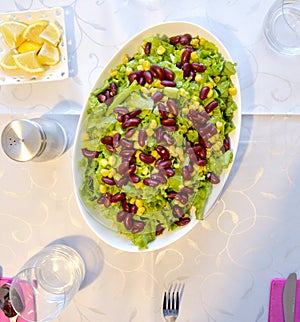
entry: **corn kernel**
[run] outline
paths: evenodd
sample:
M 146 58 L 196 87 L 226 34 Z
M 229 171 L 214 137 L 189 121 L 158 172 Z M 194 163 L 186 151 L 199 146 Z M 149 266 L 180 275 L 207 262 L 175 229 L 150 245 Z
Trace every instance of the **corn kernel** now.
M 204 45 L 206 41 L 206 39 L 201 37 L 200 40 L 199 44 L 200 42 L 200 45 Z
M 163 55 L 164 54 L 166 50 L 163 46 L 159 46 L 157 49 L 157 54 L 159 55 Z
M 137 66 L 137 70 L 139 70 L 143 71 L 143 65 L 141 64 Z
M 106 194 L 106 187 L 104 185 L 100 185 L 100 189 L 99 187 L 100 192 L 104 194 L 105 192 Z
M 229 94 L 233 96 L 237 94 L 237 89 L 235 88 L 229 88 L 228 90 Z
M 134 197 L 132 197 L 129 202 L 132 204 L 135 204 L 136 198 Z
M 109 156 L 108 158 L 108 162 L 110 165 L 114 165 L 116 162 L 116 157 L 114 156 Z
M 105 169 L 101 169 L 100 171 L 101 175 L 106 176 L 108 176 L 110 172 L 109 170 Z
M 149 128 L 155 129 L 157 127 L 157 123 L 155 119 L 151 120 L 151 122 L 149 126 L 151 127 Z
M 142 174 L 146 176 L 147 175 L 149 174 L 149 169 L 147 168 L 143 168 L 142 173 Z
M 141 215 L 145 212 L 145 208 L 144 207 L 140 207 L 139 209 L 138 207 L 137 214 L 137 215 Z
M 86 133 L 84 133 L 82 137 L 82 140 L 89 140 L 89 135 Z
M 139 199 L 136 199 L 135 204 L 138 208 L 144 207 L 143 206 L 143 201 Z
M 194 101 L 198 101 L 201 99 L 199 97 L 194 95 L 193 97 L 192 95 L 192 100 Z
M 156 150 L 152 150 L 151 153 L 152 156 L 157 159 L 158 157 L 159 159 L 159 155 L 157 151 Z
M 207 95 L 207 98 L 211 98 L 213 95 L 213 91 L 214 90 L 210 89 Z
M 219 82 L 221 78 L 219 76 L 215 76 L 214 80 L 217 84 Z
M 183 116 L 184 115 L 188 115 L 189 111 L 189 108 L 183 108 L 182 111 Z
M 179 89 L 179 94 L 183 96 L 186 96 L 187 92 L 186 94 L 186 91 L 182 88 Z
M 210 82 L 208 82 L 203 85 L 206 86 L 210 88 L 211 89 L 212 89 L 214 85 Z
M 142 188 L 143 186 L 143 182 L 139 181 L 141 182 L 136 183 L 135 186 L 137 188 Z
M 174 162 L 173 167 L 177 169 L 180 167 L 180 164 L 176 163 L 175 164 Z
M 154 135 L 154 130 L 152 128 L 148 128 L 147 130 L 146 128 L 146 132 L 148 136 L 150 136 Z
M 127 67 L 126 70 L 126 75 L 128 75 L 132 73 L 133 71 L 134 70 L 130 67 Z
M 193 51 L 191 54 L 191 56 L 190 56 L 192 60 L 197 60 L 198 58 L 197 52 Z
M 201 82 L 202 80 L 202 75 L 200 74 L 196 74 L 195 79 L 196 82 Z
M 99 162 L 99 163 L 102 167 L 106 167 L 108 163 L 109 162 L 105 159 L 101 159 Z
M 128 57 L 125 53 L 122 58 L 122 63 L 124 64 L 128 63 Z
M 144 70 L 150 70 L 150 67 L 151 65 L 149 61 L 145 61 L 142 63 L 143 69 Z
M 197 38 L 193 38 L 190 42 L 190 44 L 194 47 L 198 47 L 199 43 L 199 39 Z

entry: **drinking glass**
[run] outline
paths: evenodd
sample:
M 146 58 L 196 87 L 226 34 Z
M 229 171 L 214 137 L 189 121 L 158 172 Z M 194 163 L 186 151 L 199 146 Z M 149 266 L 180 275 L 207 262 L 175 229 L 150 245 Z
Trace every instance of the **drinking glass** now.
M 77 252 L 69 246 L 63 245 L 53 245 L 45 248 L 30 259 L 25 264 L 13 279 L 10 288 L 10 299 L 14 309 L 24 320 L 32 322 L 37 321 L 41 322 L 45 321 L 49 321 L 57 317 L 71 300 L 79 289 L 85 275 L 85 268 L 83 260 Z
M 283 54 L 292 55 L 300 55 L 300 0 L 277 0 L 271 7 L 268 12 L 265 18 L 264 25 L 264 33 L 271 47 L 276 51 Z

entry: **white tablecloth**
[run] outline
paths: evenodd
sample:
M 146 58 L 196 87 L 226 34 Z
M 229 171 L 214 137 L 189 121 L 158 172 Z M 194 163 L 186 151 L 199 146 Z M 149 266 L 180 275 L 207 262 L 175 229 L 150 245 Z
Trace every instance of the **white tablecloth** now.
M 72 144 L 62 158 L 46 163 L 19 163 L 9 160 L 0 149 L 0 213 L 1 225 L 0 244 L 1 264 L 4 276 L 13 276 L 28 258 L 49 243 L 61 239 L 84 251 L 88 274 L 83 288 L 56 321 L 113 321 L 161 321 L 161 307 L 163 292 L 171 282 L 186 283 L 178 321 L 201 322 L 207 321 L 228 322 L 240 322 L 267 321 L 270 281 L 276 277 L 285 277 L 292 271 L 300 272 L 300 198 L 300 116 L 299 95 L 300 74 L 296 72 L 300 57 L 287 57 L 273 52 L 268 46 L 263 34 L 263 19 L 272 1 L 215 0 L 211 1 L 124 0 L 120 1 L 50 0 L 37 1 L 17 0 L 0 2 L 1 12 L 63 6 L 66 14 L 70 77 L 65 80 L 32 84 L 0 86 L 0 131 L 10 121 L 19 117 L 30 117 L 50 112 L 69 124 L 66 129 L 72 142 L 78 116 L 93 84 L 109 59 L 132 36 L 146 27 L 166 21 L 180 20 L 198 23 L 216 35 L 225 45 L 237 63 L 242 95 L 242 127 L 238 155 L 223 193 L 205 221 L 200 222 L 191 232 L 170 246 L 154 252 L 144 253 L 128 253 L 116 250 L 99 240 L 88 227 L 82 218 L 74 196 L 72 178 Z

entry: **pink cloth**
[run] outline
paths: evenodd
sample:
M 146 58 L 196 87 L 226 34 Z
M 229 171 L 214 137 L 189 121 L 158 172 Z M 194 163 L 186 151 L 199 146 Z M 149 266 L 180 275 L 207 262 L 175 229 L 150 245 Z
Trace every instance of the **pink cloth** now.
M 10 322 L 10 319 L 7 317 L 5 315 L 1 309 L 0 312 L 0 322 Z M 0 288 L 3 284 L 7 283 L 11 283 L 12 279 L 10 278 L 6 278 L 2 277 L 4 278 L 0 278 Z M 25 322 L 27 321 L 20 317 L 18 317 L 17 320 L 17 322 Z
M 269 310 L 269 317 L 268 322 L 284 322 L 284 318 L 282 298 L 284 285 L 286 281 L 286 279 L 273 279 L 271 283 L 270 295 Z M 296 300 L 295 303 L 295 322 L 300 322 L 300 280 L 297 280 Z

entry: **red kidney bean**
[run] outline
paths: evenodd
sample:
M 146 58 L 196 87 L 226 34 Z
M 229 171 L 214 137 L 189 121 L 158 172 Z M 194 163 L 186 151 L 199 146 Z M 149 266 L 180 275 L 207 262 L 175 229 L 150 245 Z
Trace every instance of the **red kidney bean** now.
M 200 150 L 199 155 L 201 159 L 206 159 L 206 149 L 202 146 L 200 147 L 203 149 Z
M 113 101 L 113 97 L 108 97 L 110 98 L 106 99 L 105 104 L 109 106 Z
M 184 180 L 189 180 L 191 179 L 191 175 L 189 170 L 188 170 L 186 166 L 183 167 L 181 173 L 182 171 L 182 176 Z
M 178 226 L 184 226 L 188 224 L 191 220 L 189 217 L 184 217 L 182 218 L 181 218 L 177 221 L 174 223 Z
M 106 96 L 102 93 L 100 93 L 97 97 L 99 101 L 99 102 L 104 103 L 106 99 Z
M 189 63 L 191 54 L 191 50 L 187 49 L 185 49 L 182 53 L 181 59 L 181 63 L 184 65 L 184 64 Z
M 111 145 L 113 141 L 113 138 L 110 136 L 105 136 L 107 137 L 103 137 L 101 140 L 102 143 L 105 144 Z
M 122 127 L 124 129 L 128 127 L 133 127 L 131 126 L 135 127 L 137 126 L 141 123 L 141 119 L 137 117 L 133 117 L 135 118 L 131 118 L 123 122 Z
M 176 87 L 176 83 L 173 81 L 163 79 L 162 81 L 161 79 L 161 85 L 165 86 L 166 87 Z
M 128 213 L 130 212 L 130 204 L 125 200 L 127 199 L 123 199 L 122 201 L 121 199 L 121 205 L 124 211 Z
M 133 227 L 131 231 L 132 234 L 135 234 L 140 232 L 144 229 L 144 225 L 146 225 L 141 221 L 134 220 L 133 223 Z
M 127 230 L 131 230 L 132 229 L 133 221 L 132 214 L 126 214 L 126 216 L 123 221 L 124 225 Z
M 176 119 L 172 118 L 166 118 L 168 119 L 163 119 L 161 120 L 161 124 L 165 126 L 171 126 L 176 125 Z
M 206 106 L 205 107 L 206 112 L 209 113 L 213 111 L 218 105 L 218 102 L 215 100 L 211 102 Z
M 196 162 L 197 165 L 201 166 L 205 166 L 206 164 L 206 160 L 202 159 L 198 159 Z
M 164 132 L 162 127 L 159 127 L 156 132 L 156 142 L 159 143 L 164 139 L 163 136 L 164 136 Z
M 163 133 L 163 138 L 165 141 L 168 146 L 169 144 L 169 146 L 174 144 L 174 140 L 171 136 L 166 133 Z
M 136 129 L 133 128 L 129 129 L 129 130 L 125 132 L 124 136 L 127 138 L 131 138 L 135 132 L 135 130 Z
M 194 193 L 194 189 L 186 186 L 184 186 L 181 190 L 181 192 L 191 195 Z
M 153 77 L 150 71 L 144 71 L 143 74 L 143 76 L 145 80 L 148 84 L 151 84 L 153 81 Z
M 151 179 L 158 181 L 159 181 L 160 184 L 165 184 L 167 181 L 165 177 L 161 174 L 152 174 L 151 177 Z
M 181 45 L 185 45 L 189 44 L 192 38 L 193 37 L 189 34 L 185 34 L 182 36 L 181 37 L 179 41 Z
M 141 180 L 140 179 L 137 175 L 133 174 L 130 174 L 129 179 L 132 183 L 137 183 Z
M 134 118 L 142 112 L 142 110 L 140 109 L 136 109 L 132 111 L 128 114 L 128 115 L 130 119 Z
M 175 171 L 173 169 L 169 168 L 167 168 L 166 170 L 165 168 L 165 173 L 167 177 L 173 177 L 175 175 Z
M 196 72 L 202 73 L 206 70 L 206 66 L 197 62 L 193 62 L 192 61 L 191 66 Z
M 100 204 L 104 204 L 106 197 L 104 196 L 100 196 L 102 197 L 98 198 L 97 203 Z
M 220 181 L 219 177 L 214 174 L 213 172 L 209 172 L 207 175 L 207 180 L 211 182 L 213 184 L 218 184 Z
M 83 148 L 82 151 L 83 156 L 88 158 L 89 159 L 93 159 L 98 157 L 99 156 L 99 152 L 95 151 L 91 151 L 85 148 Z
M 136 170 L 136 165 L 134 164 L 130 164 L 128 170 L 128 174 L 130 175 L 134 174 L 134 173 Z
M 125 122 L 124 121 L 124 115 L 118 114 L 117 117 L 117 121 L 121 123 Z
M 139 77 L 137 73 L 135 72 L 133 72 L 129 74 L 128 77 L 130 83 L 133 83 L 135 80 L 138 81 Z
M 156 159 L 155 166 L 156 168 L 161 169 L 165 169 L 169 168 L 172 164 L 172 161 L 170 159 L 164 160 L 166 159 L 161 159 L 161 158 L 157 160 Z
M 116 152 L 115 151 L 114 147 L 110 145 L 107 145 L 105 146 L 108 151 L 112 153 Z
M 141 147 L 145 146 L 146 142 L 147 134 L 145 130 L 140 130 L 138 134 L 138 143 Z
M 154 162 L 155 161 L 155 157 L 154 157 L 151 155 L 143 153 L 140 153 L 139 156 L 140 160 L 144 162 L 145 163 L 150 164 Z
M 128 109 L 127 109 L 123 107 L 116 107 L 115 109 L 114 107 L 114 112 L 117 114 L 124 115 L 128 113 L 129 113 Z
M 164 72 L 163 68 L 158 65 L 155 64 L 150 66 L 150 71 L 153 76 L 154 77 L 159 79 L 162 80 L 164 79 Z
M 114 148 L 117 148 L 119 146 L 119 142 L 120 138 L 121 137 L 119 133 L 116 133 L 115 135 L 114 133 L 113 140 L 112 144 Z
M 167 197 L 171 199 L 175 199 L 177 195 L 178 194 L 174 191 L 172 191 L 168 193 L 167 196 Z
M 131 214 L 135 214 L 137 212 L 138 208 L 135 204 L 131 205 L 130 206 L 130 212 Z
M 124 211 L 120 211 L 117 215 L 116 218 L 118 222 L 122 222 L 125 218 L 127 215 L 128 214 Z
M 176 68 L 177 66 L 180 70 L 182 67 L 182 63 L 181 62 L 177 62 L 176 64 Z
M 170 158 L 170 154 L 169 152 L 164 146 L 158 145 L 156 149 L 156 150 L 162 159 L 166 159 L 165 160 Z
M 120 156 L 125 157 L 130 157 L 134 155 L 135 155 L 136 151 L 137 150 L 131 149 L 124 149 L 120 151 Z
M 118 169 L 119 173 L 122 175 L 128 172 L 129 168 L 129 162 L 127 161 L 123 161 L 120 165 Z
M 110 198 L 111 203 L 112 202 L 118 202 L 126 198 L 126 197 L 125 193 L 121 193 L 119 192 L 115 194 Z
M 115 82 L 112 82 L 110 85 L 110 96 L 114 96 L 117 95 L 118 91 L 118 90 L 117 86 Z
M 151 99 L 152 99 L 154 103 L 158 103 L 164 96 L 163 92 L 159 91 L 157 92 L 156 92 L 152 95 Z
M 142 86 L 144 86 L 146 83 L 146 78 L 145 80 L 144 76 L 141 76 L 138 80 L 138 84 Z
M 189 77 L 190 71 L 190 64 L 188 63 L 184 63 L 182 66 L 183 73 L 184 77 Z
M 180 206 L 176 205 L 174 205 L 173 209 L 172 213 L 173 212 L 174 217 L 180 218 L 184 216 L 184 211 Z
M 119 142 L 122 147 L 127 148 L 133 148 L 134 144 L 134 142 L 126 139 L 125 138 L 121 138 Z
M 179 109 L 177 103 L 172 99 L 168 99 L 166 103 L 167 107 L 168 105 L 169 111 L 172 115 L 176 117 L 178 115 L 179 111 Z
M 116 183 L 117 187 L 120 188 L 125 185 L 129 182 L 129 177 L 127 176 L 122 177 L 120 180 L 119 179 Z
M 105 184 L 110 185 L 111 185 L 111 186 L 116 184 L 115 180 L 113 178 L 103 177 L 102 176 L 102 180 Z
M 170 40 L 170 44 L 175 45 L 179 43 L 181 36 L 179 35 L 175 35 L 177 36 L 173 36 L 169 38 Z
M 149 178 L 145 178 L 143 181 L 144 184 L 148 186 L 155 187 L 157 187 L 160 183 L 159 181 Z
M 176 125 L 172 126 L 164 126 L 164 128 L 165 130 L 170 132 L 174 132 L 178 131 L 178 126 Z
M 199 98 L 200 96 L 201 101 L 202 100 L 206 99 L 208 94 L 210 90 L 211 89 L 207 86 L 205 86 L 201 88 Z
M 110 207 L 111 203 L 110 199 L 107 198 L 106 197 L 104 201 L 104 205 L 106 208 Z
M 190 70 L 189 74 L 189 78 L 190 76 L 191 80 L 195 80 L 196 73 L 194 72 L 196 71 Z
M 187 194 L 183 193 L 178 193 L 175 198 L 175 199 L 179 201 L 180 203 L 185 204 L 188 202 L 188 198 Z
M 227 151 L 230 149 L 230 142 L 229 138 L 225 138 L 223 142 L 224 151 L 226 152 Z
M 162 103 L 158 103 L 158 109 L 160 114 L 163 119 L 165 119 L 169 116 L 168 115 L 165 105 Z
M 145 45 L 144 52 L 146 55 L 150 55 L 152 44 L 151 42 L 147 42 Z
M 174 72 L 167 68 L 162 69 L 164 70 L 164 78 L 171 81 L 174 81 L 175 77 L 175 76 Z
M 199 139 L 199 143 L 202 145 L 206 148 L 209 148 L 213 145 L 206 139 L 204 139 L 200 134 Z

